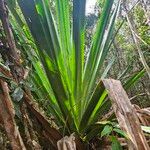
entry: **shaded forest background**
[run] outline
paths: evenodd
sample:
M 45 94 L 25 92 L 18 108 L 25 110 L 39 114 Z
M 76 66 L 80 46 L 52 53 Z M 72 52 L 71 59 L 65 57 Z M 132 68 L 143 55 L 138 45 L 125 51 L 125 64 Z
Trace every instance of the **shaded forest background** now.
M 136 35 L 138 35 L 139 41 L 138 45 L 139 45 L 141 49 L 147 63 L 150 67 L 150 2 L 147 0 L 138 1 L 132 0 L 134 1 L 127 0 L 122 4 L 119 15 L 119 19 L 117 21 L 116 30 L 121 24 L 121 26 L 117 35 L 113 42 L 112 47 L 109 53 L 109 55 L 105 63 L 104 68 L 106 68 L 111 58 L 114 58 L 115 63 L 112 66 L 107 76 L 116 79 L 124 75 L 123 79 L 127 79 L 131 76 L 136 73 L 143 68 L 143 66 L 135 43 L 133 37 L 129 24 L 126 18 L 125 19 L 125 14 L 128 12 L 130 19 L 135 31 L 136 31 Z M 150 78 L 149 78 L 147 73 L 138 81 L 140 82 L 135 83 L 131 89 L 127 92 L 132 100 L 132 103 L 137 104 L 141 107 L 149 107 L 150 105 Z M 100 9 L 103 5 L 103 2 L 99 3 L 97 3 L 94 10 L 94 13 L 90 14 L 90 12 L 87 16 L 88 35 L 87 35 L 89 40 L 87 42 L 87 46 L 89 42 L 90 44 L 91 35 L 94 30 L 94 27 L 96 23 L 98 17 L 100 13 Z M 121 21 L 124 20 L 124 22 Z

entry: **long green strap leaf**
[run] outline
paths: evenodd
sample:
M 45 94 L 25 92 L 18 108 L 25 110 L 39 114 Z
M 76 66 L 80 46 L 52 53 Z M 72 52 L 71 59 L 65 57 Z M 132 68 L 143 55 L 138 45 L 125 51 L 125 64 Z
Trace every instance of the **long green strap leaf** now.
M 61 49 L 60 48 L 58 36 L 55 28 L 55 24 L 50 12 L 48 3 L 47 1 L 37 0 L 19 0 L 19 4 L 24 15 L 27 23 L 33 36 L 38 47 L 39 52 L 45 71 L 50 82 L 57 101 L 64 117 L 64 120 L 71 121 L 70 105 L 68 100 L 70 96 L 70 92 L 68 80 L 65 67 L 64 68 L 64 63 L 62 57 Z
M 85 67 L 84 81 L 85 89 L 84 93 L 88 93 L 89 94 L 92 90 L 94 86 L 99 73 L 99 70 L 102 66 L 105 59 L 110 48 L 110 46 L 109 44 L 111 41 L 114 25 L 116 18 L 118 10 L 119 10 L 120 3 L 119 1 L 110 19 L 110 22 L 109 20 L 111 9 L 113 3 L 111 4 L 107 1 L 106 1 L 104 9 L 102 13 L 102 18 L 99 20 L 101 21 L 98 29 L 100 30 L 98 31 L 97 32 L 96 37 L 94 40 L 93 45 L 91 48 L 91 53 L 90 51 L 88 62 L 86 68 L 87 66 L 87 70 Z M 88 95 L 87 98 L 88 99 L 89 99 Z M 88 76 L 85 75 L 88 74 Z M 87 104 L 89 103 L 87 102 L 86 102 Z
M 79 116 L 78 121 L 81 116 L 81 99 L 82 85 L 83 71 L 84 59 L 85 37 L 85 10 L 86 0 L 73 0 L 73 46 L 75 53 L 75 58 L 74 56 L 75 62 L 75 72 L 74 93 L 75 99 L 78 104 L 79 112 L 77 112 L 78 116 Z
M 75 50 L 75 59 L 76 67 L 75 71 L 76 76 L 75 81 L 75 95 L 81 93 L 82 76 L 83 71 L 84 55 L 84 44 L 85 28 L 85 10 L 86 0 L 73 0 L 73 42 Z

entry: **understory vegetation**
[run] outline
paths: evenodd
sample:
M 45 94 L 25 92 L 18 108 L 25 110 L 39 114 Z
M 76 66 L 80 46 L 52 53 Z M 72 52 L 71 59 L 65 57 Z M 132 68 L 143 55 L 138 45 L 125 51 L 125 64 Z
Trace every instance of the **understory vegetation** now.
M 136 105 L 136 107 L 145 108 L 150 107 L 150 8 L 149 0 L 143 1 L 100 0 L 95 4 L 94 11 L 86 14 L 86 0 L 0 0 L 0 82 L 0 102 L 9 98 L 13 106 L 8 105 L 8 112 L 13 109 L 11 117 L 16 133 L 19 143 L 14 144 L 11 136 L 7 136 L 10 132 L 9 127 L 3 120 L 2 105 L 0 111 L 0 123 L 5 124 L 0 126 L 0 137 L 3 137 L 3 142 L 0 142 L 0 146 L 4 149 L 15 149 L 16 144 L 21 143 L 17 149 L 57 149 L 58 141 L 62 138 L 70 135 L 76 139 L 75 142 L 77 149 L 108 149 L 119 150 L 127 148 L 127 144 L 123 146 L 121 139 L 130 140 L 129 136 L 120 126 L 112 107 L 111 97 L 108 94 L 103 81 L 107 78 L 112 78 L 121 81 L 123 87 L 126 91 L 132 104 Z M 141 124 L 148 137 L 149 138 L 150 129 L 145 124 Z M 4 84 L 9 89 L 8 92 L 4 89 Z

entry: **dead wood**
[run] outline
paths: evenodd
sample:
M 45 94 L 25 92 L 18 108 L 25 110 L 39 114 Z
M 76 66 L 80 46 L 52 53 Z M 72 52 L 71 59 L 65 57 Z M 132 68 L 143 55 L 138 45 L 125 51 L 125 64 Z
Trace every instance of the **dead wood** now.
M 146 139 L 142 131 L 138 118 L 137 114 L 128 97 L 125 91 L 122 86 L 120 81 L 111 79 L 105 79 L 107 80 L 103 80 L 104 85 L 108 91 L 108 94 L 109 96 L 112 101 L 112 106 L 114 110 L 116 116 L 118 120 L 120 126 L 127 134 L 130 140 L 129 141 L 128 145 L 130 150 L 149 150 L 149 147 L 146 141 Z
M 42 126 L 43 130 L 43 137 L 44 135 L 47 140 L 48 138 L 48 140 L 55 148 L 56 150 L 57 146 L 57 141 L 61 139 L 62 137 L 62 136 L 59 132 L 59 131 L 52 127 L 51 126 L 51 125 L 41 113 L 37 108 L 35 103 L 33 102 L 33 98 L 30 92 L 28 90 L 27 94 L 25 91 L 24 94 L 24 101 L 27 107 L 33 115 L 39 122 Z M 30 137 L 29 143 L 33 141 L 31 139 L 30 135 L 31 136 L 28 131 L 27 131 L 30 125 L 27 126 L 27 124 L 29 124 L 29 122 L 30 119 L 26 112 L 25 105 L 23 108 L 22 106 L 22 111 L 21 111 L 23 115 L 23 117 L 25 117 L 23 122 L 25 123 L 24 126 L 26 130 L 26 136 L 29 137 Z M 3 67 L 5 66 L 0 66 L 0 69 L 4 71 L 1 72 L 3 73 L 7 72 L 7 74 L 5 74 L 8 78 L 12 77 L 11 72 L 7 70 L 7 69 Z M 30 130 L 32 128 L 31 126 Z
M 0 93 L 0 115 L 4 126 L 8 137 L 11 143 L 12 149 L 15 150 L 24 150 L 26 149 L 24 145 L 19 132 L 17 127 L 15 123 L 14 117 L 15 113 L 14 115 L 14 109 L 12 104 L 11 101 L 9 94 L 9 89 L 8 91 L 7 83 L 1 80 L 0 81 L 0 85 L 2 89 L 2 93 Z
M 17 52 L 17 50 L 15 44 L 13 40 L 13 36 L 12 31 L 11 31 L 9 22 L 8 17 L 8 11 L 6 6 L 6 2 L 4 0 L 0 0 L 0 18 L 2 21 L 3 27 L 6 34 L 8 45 L 10 47 L 9 51 L 10 49 L 10 53 L 12 53 L 13 57 L 12 55 L 12 59 L 13 59 L 17 58 L 16 62 L 20 63 L 19 62 L 19 58 Z
M 22 80 L 24 76 L 24 70 L 22 66 L 21 65 L 21 61 L 20 57 L 19 52 L 16 47 L 13 35 L 11 28 L 11 26 L 9 22 L 8 15 L 8 11 L 7 9 L 5 0 L 0 0 L 0 18 L 2 22 L 3 28 L 6 36 L 6 40 L 5 40 L 7 44 L 7 50 L 6 48 L 2 55 L 7 55 L 9 63 L 9 66 L 13 75 L 14 79 L 18 82 Z
M 10 70 L 9 70 L 4 66 L 0 64 L 0 72 L 5 76 L 8 78 L 12 78 L 12 76 L 10 72 Z
M 59 131 L 52 127 L 51 126 L 50 124 L 45 118 L 34 106 L 35 106 L 33 102 L 31 97 L 25 93 L 24 94 L 24 99 L 25 103 L 27 106 L 37 119 L 39 121 L 43 128 L 43 132 L 45 129 L 46 133 L 45 131 L 46 136 L 48 136 L 50 140 L 50 141 L 53 145 L 54 146 L 56 147 L 57 143 L 57 141 L 61 139 L 62 137 L 62 136 L 59 132 Z
M 57 144 L 58 150 L 76 150 L 75 137 L 73 134 L 68 137 L 68 136 L 63 137 L 62 139 L 57 142 Z
M 150 108 L 146 108 L 142 109 L 138 106 L 136 105 L 134 105 L 135 108 L 140 121 L 142 125 L 146 126 L 150 126 Z
M 38 138 L 36 135 L 36 133 L 35 133 L 31 119 L 29 117 L 26 107 L 26 106 L 23 102 L 21 109 L 22 116 L 22 120 L 24 128 L 24 133 L 26 136 L 27 137 L 22 140 L 25 140 L 26 138 L 25 144 L 26 142 L 27 149 L 34 150 L 40 150 L 42 149 L 39 143 Z

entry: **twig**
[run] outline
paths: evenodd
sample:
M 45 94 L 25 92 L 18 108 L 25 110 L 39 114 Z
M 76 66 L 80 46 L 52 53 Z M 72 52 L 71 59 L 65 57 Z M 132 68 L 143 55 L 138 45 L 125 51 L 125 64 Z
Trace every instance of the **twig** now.
M 130 102 L 131 101 L 139 96 L 142 96 L 147 94 L 145 93 L 141 93 L 139 94 L 138 94 L 130 98 Z

